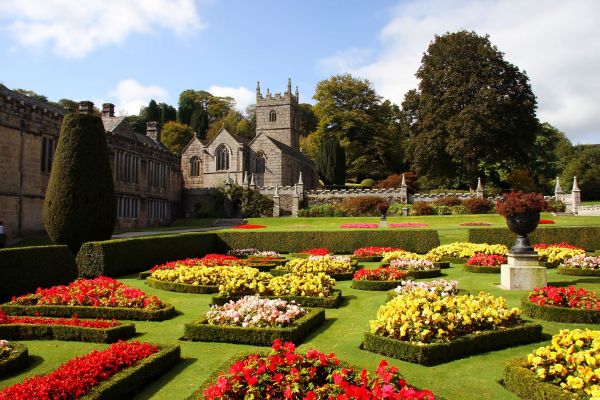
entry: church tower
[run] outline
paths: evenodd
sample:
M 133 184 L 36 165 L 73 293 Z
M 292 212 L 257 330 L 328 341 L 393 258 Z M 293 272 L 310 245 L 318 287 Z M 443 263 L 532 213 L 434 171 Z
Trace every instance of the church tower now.
M 291 79 L 288 79 L 287 90 L 284 94 L 276 93 L 272 95 L 268 88 L 265 97 L 261 94 L 259 82 L 257 82 L 256 93 L 256 133 L 261 131 L 268 136 L 295 149 L 299 149 L 299 137 L 296 118 L 299 94 L 297 85 L 294 94 L 292 94 L 291 85 Z

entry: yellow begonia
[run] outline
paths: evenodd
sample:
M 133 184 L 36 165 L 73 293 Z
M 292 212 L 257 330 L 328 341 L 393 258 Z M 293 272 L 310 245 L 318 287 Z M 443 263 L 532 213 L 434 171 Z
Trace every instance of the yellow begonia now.
M 324 273 L 329 275 L 343 273 L 349 273 L 354 271 L 351 261 L 348 257 L 342 257 L 326 255 L 326 256 L 311 257 L 303 259 L 299 258 L 294 259 L 286 263 L 285 266 L 279 266 L 275 268 L 278 270 L 287 270 L 295 274 L 304 274 L 308 273 L 313 274 Z
M 544 248 L 537 248 L 536 250 L 542 261 L 546 261 L 550 263 L 556 263 L 561 262 L 576 255 L 580 255 L 585 254 L 585 250 L 579 249 L 573 249 L 551 246 Z
M 477 253 L 500 255 L 506 255 L 508 249 L 505 245 L 495 244 L 493 245 L 482 243 L 456 242 L 450 244 L 438 246 L 427 253 L 429 256 L 444 257 L 469 258 L 473 256 Z
M 541 379 L 559 385 L 564 389 L 576 392 L 583 392 L 591 399 L 600 399 L 600 370 L 598 366 L 600 359 L 600 331 L 575 329 L 571 330 L 565 329 L 554 335 L 550 345 L 538 348 L 527 356 L 527 363 L 529 367 Z
M 387 252 L 383 253 L 382 263 L 386 264 L 390 262 L 395 259 L 403 259 L 422 260 L 426 260 L 434 262 L 439 262 L 442 258 L 438 256 L 433 254 L 420 254 L 404 251 L 394 251 L 392 252 Z

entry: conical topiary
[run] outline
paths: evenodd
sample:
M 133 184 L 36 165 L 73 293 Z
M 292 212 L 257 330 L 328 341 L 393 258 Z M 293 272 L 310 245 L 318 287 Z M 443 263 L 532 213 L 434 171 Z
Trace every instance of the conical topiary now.
M 101 119 L 95 116 L 84 114 L 68 114 L 63 120 L 44 204 L 44 222 L 47 233 L 54 242 L 67 245 L 75 255 L 84 242 L 109 239 L 112 234 L 116 218 L 116 206 L 112 176 L 105 133 Z

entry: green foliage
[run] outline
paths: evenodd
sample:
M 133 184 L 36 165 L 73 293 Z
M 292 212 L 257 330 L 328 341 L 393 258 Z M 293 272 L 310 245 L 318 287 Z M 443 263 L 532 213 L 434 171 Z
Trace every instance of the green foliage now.
M 146 121 L 143 117 L 135 115 L 131 115 L 126 117 L 125 118 L 125 119 L 129 124 L 134 131 L 140 134 L 145 135 L 146 133 Z
M 466 206 L 462 205 L 451 206 L 451 215 L 464 215 L 469 214 L 471 213 L 469 209 Z
M 161 121 L 161 111 L 158 105 L 155 100 L 151 99 L 147 107 L 144 108 L 140 114 L 140 115 L 146 122 L 150 122 L 154 121 L 159 122 Z
M 362 196 L 358 197 L 352 197 L 346 198 L 340 203 L 339 207 L 346 215 L 357 216 L 376 216 L 380 215 L 377 206 L 380 203 L 385 201 L 385 198 L 377 196 Z
M 600 145 L 580 145 L 575 147 L 572 157 L 566 166 L 562 174 L 562 182 L 571 182 L 576 175 L 581 191 L 581 198 L 584 200 L 600 200 Z
M 543 211 L 550 212 L 565 212 L 566 208 L 566 204 L 563 201 L 554 199 L 550 199 L 546 201 L 546 207 Z
M 223 189 L 224 194 L 235 208 L 239 208 L 243 218 L 271 216 L 273 212 L 274 201 L 268 197 L 254 190 L 240 187 L 242 186 L 234 185 L 229 189 Z
M 316 166 L 320 177 L 326 185 L 331 185 L 335 184 L 340 185 L 344 184 L 346 177 L 346 154 L 338 139 L 332 136 L 325 136 L 320 139 L 316 157 Z
M 181 92 L 179 98 L 178 121 L 191 126 L 192 121 L 192 114 L 197 110 L 201 109 L 206 110 L 208 119 L 209 127 L 216 121 L 225 116 L 229 111 L 233 109 L 235 102 L 233 98 L 229 97 L 222 97 L 214 96 L 208 92 L 202 90 L 198 91 L 189 89 Z
M 187 125 L 174 121 L 169 121 L 162 127 L 161 134 L 161 143 L 170 151 L 174 154 L 180 154 L 182 150 L 190 141 L 194 135 L 194 131 Z
M 503 375 L 502 382 L 505 388 L 517 394 L 519 398 L 531 400 L 574 400 L 573 393 L 564 390 L 558 385 L 548 382 L 541 381 L 534 372 L 527 368 L 527 363 L 525 358 L 520 358 L 508 362 L 505 367 Z
M 445 196 L 434 201 L 434 205 L 443 206 L 447 206 L 451 207 L 453 206 L 462 205 L 463 201 L 462 200 L 455 196 Z
M 520 307 L 525 315 L 532 318 L 549 321 L 578 324 L 596 324 L 600 323 L 600 311 L 589 309 L 580 309 L 564 307 L 560 307 L 549 305 L 542 306 L 531 302 L 528 297 L 523 297 Z
M 218 218 L 225 217 L 224 205 L 225 195 L 222 190 L 212 188 L 208 191 L 203 199 L 199 202 L 194 205 L 194 216 L 197 218 Z
M 434 215 L 435 211 L 433 207 L 430 203 L 421 201 L 417 202 L 415 202 L 412 206 L 410 210 L 410 215 L 418 216 L 427 215 Z
M 44 224 L 49 236 L 55 243 L 68 245 L 74 255 L 84 242 L 111 238 L 116 219 L 116 206 L 111 168 L 109 162 L 108 151 L 103 124 L 99 117 L 82 114 L 69 114 L 64 118 L 54 158 L 53 166 L 44 203 Z
M 523 324 L 498 330 L 481 332 L 462 336 L 452 341 L 443 343 L 421 344 L 398 340 L 366 333 L 363 349 L 410 362 L 430 366 L 440 364 L 472 355 L 519 345 L 543 341 L 542 326 L 531 322 L 524 322 Z
M 0 359 L 0 377 L 3 377 L 5 375 L 11 375 L 18 371 L 25 369 L 30 363 L 28 348 L 24 344 L 14 343 L 10 343 L 13 350 L 10 355 L 6 358 Z
M 160 117 L 159 121 L 161 126 L 163 126 L 168 122 L 177 120 L 177 110 L 172 106 L 162 102 L 158 104 L 158 108 L 160 109 Z
M 600 249 L 600 227 L 585 226 L 583 227 L 550 227 L 538 228 L 528 236 L 532 244 L 539 243 L 555 243 L 566 242 L 573 245 L 581 247 L 589 251 Z M 468 241 L 474 243 L 503 244 L 507 246 L 515 245 L 516 235 L 505 228 L 475 228 L 473 229 L 468 229 Z
M 450 206 L 442 205 L 433 205 L 433 210 L 435 215 L 451 215 L 452 213 L 452 209 Z
M 319 121 L 319 120 L 315 113 L 311 104 L 305 103 L 299 103 L 297 109 L 296 118 L 297 128 L 300 136 L 305 137 L 312 133 L 316 131 Z
M 77 264 L 80 277 L 110 276 L 114 277 L 147 270 L 156 265 L 169 261 L 191 257 L 200 257 L 208 253 L 213 252 L 216 245 L 216 236 L 211 233 L 184 233 L 180 234 L 137 238 L 117 239 L 98 242 L 87 242 L 81 248 L 77 256 Z
M 248 344 L 262 346 L 271 346 L 276 338 L 284 341 L 288 341 L 298 344 L 316 328 L 324 322 L 325 318 L 325 310 L 318 308 L 313 309 L 308 309 L 309 313 L 294 321 L 293 324 L 287 327 L 274 327 L 266 328 L 219 325 L 211 325 L 204 319 L 185 324 L 184 331 L 184 336 L 186 340 L 199 341 L 237 343 Z
M 558 266 L 558 274 L 562 275 L 577 276 L 596 276 L 596 277 L 600 276 L 600 270 L 589 269 L 575 268 L 566 268 Z
M 10 340 L 38 340 L 42 339 L 72 341 L 99 343 L 112 343 L 121 340 L 125 340 L 134 337 L 136 333 L 135 325 L 131 323 L 121 323 L 121 325 L 109 328 L 93 328 L 62 325 L 8 324 L 0 325 L 0 337 Z
M 20 315 L 69 318 L 76 314 L 80 318 L 98 319 L 102 318 L 106 319 L 129 320 L 152 321 L 160 321 L 172 318 L 176 314 L 175 309 L 172 305 L 166 304 L 164 308 L 147 310 L 143 309 L 112 307 L 82 306 L 48 305 L 16 305 L 5 303 L 0 305 L 0 309 L 8 315 Z
M 535 177 L 535 183 L 543 188 L 546 193 L 551 192 L 552 188 L 552 184 L 555 177 L 561 175 L 566 165 L 573 155 L 573 147 L 570 141 L 563 132 L 552 126 L 552 125 L 546 122 L 539 125 L 534 145 L 531 149 L 532 155 L 532 159 L 528 166 Z M 515 189 L 526 191 L 525 189 Z M 528 190 L 532 192 L 537 190 Z
M 293 301 L 302 307 L 319 308 L 338 308 L 341 304 L 343 300 L 342 294 L 339 289 L 333 289 L 328 297 L 308 296 L 265 296 L 266 298 L 279 299 L 291 302 Z M 212 304 L 222 305 L 232 300 L 237 301 L 242 297 L 236 296 L 225 296 L 216 294 L 212 296 Z
M 373 187 L 375 185 L 375 181 L 373 179 L 367 178 L 368 179 L 363 179 L 360 183 L 361 186 L 369 188 Z
M 473 265 L 465 264 L 463 268 L 465 272 L 476 273 L 500 273 L 501 271 L 501 267 L 499 266 L 485 266 Z
M 410 204 L 406 204 L 394 202 L 395 203 L 391 203 L 389 208 L 388 209 L 388 215 L 393 216 L 397 216 L 402 215 L 402 209 L 405 208 L 409 209 L 410 212 L 411 205 Z
M 10 299 L 12 296 L 16 296 L 34 291 L 39 287 L 49 287 L 61 284 L 68 284 L 77 277 L 77 268 L 74 257 L 67 246 L 37 246 L 35 247 L 27 247 L 0 249 L 0 294 L 0 302 Z
M 327 204 L 323 204 L 319 205 L 315 205 L 308 208 L 299 210 L 298 217 L 338 217 L 345 216 L 345 214 L 342 210 L 337 207 L 333 205 Z
M 407 92 L 403 105 L 403 115 L 412 136 L 406 152 L 417 174 L 448 182 L 457 179 L 474 188 L 477 179 L 487 168 L 508 171 L 517 166 L 525 166 L 529 160 L 528 150 L 533 146 L 538 126 L 536 115 L 536 99 L 529 84 L 527 75 L 516 67 L 503 59 L 503 54 L 491 44 L 488 36 L 482 37 L 473 32 L 461 31 L 437 36 L 429 46 L 416 75 L 419 80 L 419 89 Z
M 207 112 L 201 105 L 197 105 L 196 108 L 192 114 L 191 118 L 190 127 L 192 131 L 196 133 L 196 136 L 200 139 L 206 139 L 209 125 L 208 116 Z
M 470 214 L 484 214 L 489 212 L 495 207 L 492 201 L 488 199 L 484 199 L 473 197 L 463 201 L 463 205 L 466 207 Z

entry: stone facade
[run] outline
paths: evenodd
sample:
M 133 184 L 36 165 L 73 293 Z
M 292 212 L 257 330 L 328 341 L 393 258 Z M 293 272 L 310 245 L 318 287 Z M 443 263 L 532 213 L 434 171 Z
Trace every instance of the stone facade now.
M 65 111 L 49 104 L 34 100 L 0 85 L 0 205 L 0 220 L 4 221 L 6 234 L 11 238 L 44 230 L 43 219 L 43 205 L 56 145 Z M 107 104 L 103 107 L 102 119 L 107 135 L 110 161 L 113 171 L 118 212 L 117 227 L 139 227 L 158 224 L 166 224 L 179 215 L 181 191 L 181 173 L 178 158 L 170 154 L 164 146 L 150 137 L 155 134 L 155 140 L 160 138 L 155 125 L 150 124 L 149 137 L 134 133 L 124 117 L 114 117 L 114 106 Z M 93 104 L 82 101 L 82 112 L 93 112 Z
M 298 92 L 297 87 L 295 94 L 291 94 L 291 80 L 285 93 L 272 95 L 268 89 L 265 97 L 261 94 L 259 84 L 256 93 L 256 135 L 251 141 L 228 132 L 224 127 L 208 143 L 194 137 L 182 151 L 181 162 L 184 184 L 184 194 L 185 214 L 190 215 L 194 203 L 201 201 L 202 195 L 198 189 L 218 187 L 226 183 L 234 183 L 257 189 L 264 193 L 273 192 L 266 188 L 283 187 L 291 187 L 297 183 L 302 173 L 305 188 L 311 189 L 317 186 L 318 178 L 314 164 L 310 159 L 299 150 L 296 114 L 298 102 Z M 291 212 L 291 201 L 282 201 L 282 213 Z

